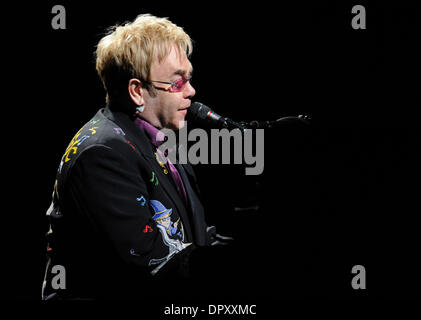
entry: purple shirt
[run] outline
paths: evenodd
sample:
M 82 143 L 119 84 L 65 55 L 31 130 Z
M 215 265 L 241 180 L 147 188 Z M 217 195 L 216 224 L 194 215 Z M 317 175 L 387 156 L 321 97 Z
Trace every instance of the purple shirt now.
M 164 141 L 165 134 L 144 120 L 137 117 L 134 122 L 137 126 L 147 134 L 151 140 L 152 143 L 157 149 Z M 178 192 L 183 198 L 187 204 L 187 197 L 185 188 L 182 180 L 180 175 L 175 167 L 168 158 L 167 161 L 167 167 L 171 173 L 171 175 L 177 187 Z M 162 152 L 158 149 L 156 150 L 161 158 L 164 158 Z

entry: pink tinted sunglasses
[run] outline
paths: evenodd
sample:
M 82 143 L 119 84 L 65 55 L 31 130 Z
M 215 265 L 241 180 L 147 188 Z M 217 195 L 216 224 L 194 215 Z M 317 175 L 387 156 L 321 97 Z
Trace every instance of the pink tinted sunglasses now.
M 183 91 L 188 81 L 189 83 L 193 77 L 191 75 L 186 78 L 187 77 L 183 77 L 177 80 L 172 82 L 160 81 L 154 80 L 150 80 L 150 82 L 154 82 L 159 83 L 172 85 L 168 88 L 162 88 L 153 86 L 157 89 L 158 89 L 171 92 L 179 92 Z

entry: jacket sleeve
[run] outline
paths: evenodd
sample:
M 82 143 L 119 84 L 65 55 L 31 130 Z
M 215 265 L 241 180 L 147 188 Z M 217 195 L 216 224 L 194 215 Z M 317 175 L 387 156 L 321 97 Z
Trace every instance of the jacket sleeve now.
M 156 223 L 152 218 L 153 211 L 149 203 L 149 196 L 147 188 L 147 183 L 142 176 L 142 167 L 133 153 L 124 146 L 120 148 L 113 148 L 103 145 L 94 145 L 82 152 L 69 172 L 66 187 L 77 204 L 80 212 L 86 216 L 101 236 L 109 242 L 117 254 L 126 263 L 149 267 L 153 267 L 169 259 L 169 254 L 178 252 L 164 242 Z

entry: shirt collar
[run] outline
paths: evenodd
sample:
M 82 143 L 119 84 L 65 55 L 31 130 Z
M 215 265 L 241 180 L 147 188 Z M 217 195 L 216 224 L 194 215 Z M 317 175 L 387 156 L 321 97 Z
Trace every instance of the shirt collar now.
M 147 134 L 147 135 L 150 139 L 153 145 L 157 148 L 164 143 L 165 134 L 155 127 L 146 121 L 137 117 L 134 121 L 137 126 Z

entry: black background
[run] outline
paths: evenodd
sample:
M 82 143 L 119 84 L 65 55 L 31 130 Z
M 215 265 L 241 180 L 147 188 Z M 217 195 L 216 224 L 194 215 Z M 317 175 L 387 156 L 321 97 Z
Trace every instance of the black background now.
M 4 10 L 2 15 L 13 18 L 4 27 L 5 53 L 4 68 L 12 71 L 4 90 L 12 98 L 3 102 L 4 138 L 7 146 L 4 150 L 6 197 L 3 215 L 7 218 L 3 226 L 6 294 L 8 298 L 39 300 L 44 258 L 46 223 L 45 212 L 49 205 L 56 170 L 63 152 L 76 131 L 104 105 L 104 91 L 95 71 L 94 54 L 95 46 L 108 26 L 134 19 L 140 12 L 165 17 L 184 28 L 194 41 L 193 55 L 195 99 L 209 105 L 219 113 L 237 120 L 274 120 L 282 116 L 310 113 L 313 118 L 311 128 L 292 126 L 265 132 L 265 170 L 261 176 L 245 176 L 242 166 L 196 166 L 210 224 L 216 224 L 219 232 L 236 237 L 235 264 L 227 263 L 227 269 L 239 276 L 233 283 L 219 283 L 226 299 L 240 297 L 238 303 L 267 298 L 299 296 L 346 298 L 395 297 L 413 297 L 418 289 L 419 266 L 415 260 L 420 251 L 417 242 L 420 180 L 419 67 L 420 12 L 415 2 L 345 1 L 242 2 L 233 5 L 226 2 L 98 2 L 47 2 L 37 5 L 23 5 L 13 10 Z M 352 6 L 363 3 L 367 11 L 367 30 L 354 30 L 351 26 Z M 353 265 L 364 265 L 367 272 L 367 290 L 353 290 L 351 285 Z M 66 30 L 53 30 L 51 9 L 57 3 L 66 7 Z M 260 210 L 237 212 L 234 208 L 258 204 Z M 201 303 L 208 303 L 205 290 L 195 293 Z

